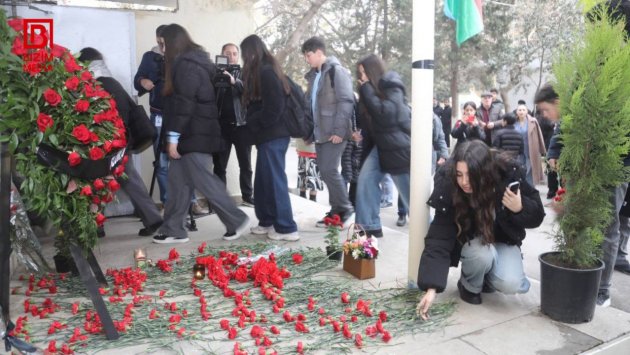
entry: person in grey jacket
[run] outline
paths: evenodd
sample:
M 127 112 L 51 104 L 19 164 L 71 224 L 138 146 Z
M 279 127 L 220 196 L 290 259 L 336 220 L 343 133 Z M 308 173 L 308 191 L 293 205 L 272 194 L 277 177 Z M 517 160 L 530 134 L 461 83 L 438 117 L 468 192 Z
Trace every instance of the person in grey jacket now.
M 305 95 L 306 104 L 311 110 L 314 125 L 313 134 L 309 139 L 315 142 L 317 155 L 317 164 L 320 170 L 322 178 L 329 190 L 331 209 L 327 216 L 338 214 L 344 224 L 354 215 L 354 209 L 349 199 L 344 180 L 339 171 L 342 155 L 352 134 L 351 119 L 354 107 L 354 96 L 352 88 L 352 80 L 347 70 L 341 66 L 337 58 L 326 55 L 326 49 L 324 41 L 317 37 L 312 37 L 303 43 L 301 50 L 311 69 L 305 76 L 308 82 L 308 88 Z M 315 225 L 325 228 L 324 218 Z
M 442 165 L 445 163 L 449 156 L 448 148 L 446 142 L 441 120 L 435 113 L 433 116 L 432 151 L 432 175 L 436 170 L 436 165 Z

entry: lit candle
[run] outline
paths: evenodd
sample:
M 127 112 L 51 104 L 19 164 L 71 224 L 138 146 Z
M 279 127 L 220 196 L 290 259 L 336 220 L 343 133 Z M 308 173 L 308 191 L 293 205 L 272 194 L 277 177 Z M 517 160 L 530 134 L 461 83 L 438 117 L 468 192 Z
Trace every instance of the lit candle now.
M 205 276 L 205 265 L 201 264 L 195 264 L 193 268 L 193 274 L 195 279 L 199 280 L 203 280 Z

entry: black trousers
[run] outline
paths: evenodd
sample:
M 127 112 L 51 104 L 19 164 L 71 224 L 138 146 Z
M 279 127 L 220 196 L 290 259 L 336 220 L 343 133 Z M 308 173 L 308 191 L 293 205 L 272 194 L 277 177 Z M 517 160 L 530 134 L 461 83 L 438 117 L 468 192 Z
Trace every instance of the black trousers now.
M 251 199 L 253 193 L 252 178 L 253 174 L 251 160 L 251 151 L 252 147 L 248 142 L 245 136 L 245 127 L 238 127 L 234 126 L 230 129 L 223 130 L 223 138 L 225 139 L 228 148 L 224 151 L 213 154 L 214 173 L 226 184 L 226 171 L 228 164 L 231 151 L 234 145 L 236 154 L 240 169 L 239 180 L 242 198 L 247 200 Z
M 550 169 L 547 174 L 548 182 L 548 196 L 555 196 L 556 193 L 559 187 L 559 184 L 557 172 L 553 171 Z

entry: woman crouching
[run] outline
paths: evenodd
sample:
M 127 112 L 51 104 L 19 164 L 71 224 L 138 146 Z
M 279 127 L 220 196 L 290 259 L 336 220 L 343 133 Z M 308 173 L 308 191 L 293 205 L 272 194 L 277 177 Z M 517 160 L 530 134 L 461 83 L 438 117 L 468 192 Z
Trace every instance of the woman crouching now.
M 520 246 L 526 234 L 525 228 L 536 228 L 542 223 L 545 213 L 538 191 L 527 183 L 522 169 L 508 156 L 492 151 L 481 141 L 473 140 L 459 145 L 445 168 L 439 170 L 435 176 L 434 190 L 428 202 L 435 210 L 435 216 L 430 225 L 419 267 L 418 287 L 426 292 L 417 307 L 425 320 L 437 293 L 444 291 L 450 266 L 456 267 L 461 259 L 461 276 L 457 284 L 460 296 L 466 303 L 481 304 L 481 292 L 526 293 L 531 285 L 524 272 Z

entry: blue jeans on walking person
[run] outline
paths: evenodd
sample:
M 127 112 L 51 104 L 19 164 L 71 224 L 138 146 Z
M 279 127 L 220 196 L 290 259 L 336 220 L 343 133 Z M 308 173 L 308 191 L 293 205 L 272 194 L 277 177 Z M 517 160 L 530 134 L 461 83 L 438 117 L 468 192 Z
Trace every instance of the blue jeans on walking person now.
M 366 230 L 376 230 L 381 229 L 380 212 L 380 202 L 381 192 L 379 184 L 385 174 L 380 167 L 378 151 L 375 146 L 365 160 L 361 169 L 358 180 L 356 199 L 356 223 L 361 225 Z M 410 182 L 410 176 L 408 172 L 403 174 L 391 175 L 405 208 L 408 209 L 409 204 Z
M 255 214 L 259 221 L 259 225 L 265 227 L 273 226 L 276 232 L 282 234 L 297 232 L 297 226 L 293 218 L 292 210 L 288 188 L 288 182 L 285 170 L 285 157 L 287 152 L 290 139 L 289 137 L 284 137 L 271 140 L 257 145 L 257 156 L 254 183 L 254 195 L 256 199 L 255 208 Z
M 490 287 L 505 294 L 526 293 L 530 287 L 530 283 L 525 274 L 523 267 L 521 250 L 518 246 L 499 243 L 482 245 L 481 237 L 477 237 L 463 245 L 460 259 L 461 261 L 461 276 L 460 280 L 462 284 L 469 292 L 476 293 L 481 293 L 485 281 Z

